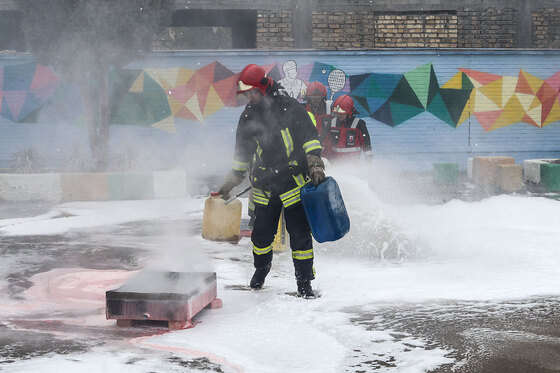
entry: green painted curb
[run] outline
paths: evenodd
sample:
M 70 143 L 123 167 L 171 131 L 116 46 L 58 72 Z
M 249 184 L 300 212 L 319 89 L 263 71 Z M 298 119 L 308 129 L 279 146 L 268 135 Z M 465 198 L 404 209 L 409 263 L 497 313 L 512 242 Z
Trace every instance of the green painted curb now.
M 542 163 L 540 166 L 540 181 L 541 185 L 545 187 L 548 192 L 556 192 L 560 191 L 560 164 L 550 163 Z
M 457 183 L 458 179 L 458 163 L 433 163 L 433 182 L 437 184 L 453 184 Z

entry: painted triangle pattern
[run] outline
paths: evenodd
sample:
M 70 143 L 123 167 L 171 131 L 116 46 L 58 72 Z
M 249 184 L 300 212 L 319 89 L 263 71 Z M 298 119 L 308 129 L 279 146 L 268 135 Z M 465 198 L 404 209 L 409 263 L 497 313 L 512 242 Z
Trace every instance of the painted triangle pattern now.
M 485 131 L 492 131 L 517 123 L 524 123 L 539 128 L 560 121 L 560 71 L 547 78 L 540 78 L 520 69 L 516 76 L 508 76 L 458 67 L 456 74 L 441 85 L 432 63 L 423 64 L 401 74 L 367 73 L 346 76 L 345 88 L 333 93 L 328 81 L 329 74 L 342 68 L 321 62 L 314 62 L 298 67 L 298 77 L 308 84 L 313 81 L 319 81 L 327 87 L 329 97 L 347 93 L 353 98 L 359 117 L 370 117 L 392 127 L 404 124 L 419 115 L 427 112 L 444 124 L 455 128 L 471 118 L 476 120 Z M 110 76 L 111 88 L 111 116 L 113 124 L 150 126 L 175 133 L 175 119 L 182 119 L 202 123 L 210 116 L 227 107 L 240 107 L 248 101 L 242 96 L 236 94 L 238 74 L 216 61 L 194 70 L 181 67 L 133 69 L 112 71 Z M 57 75 L 44 66 L 31 62 L 0 67 L 0 115 L 14 122 L 22 122 L 31 117 L 48 102 L 56 99 L 57 92 L 61 92 L 61 82 Z M 278 81 L 284 76 L 279 62 L 264 65 L 267 75 Z
M 467 103 L 471 114 L 474 115 L 485 131 L 492 131 L 516 123 L 522 122 L 540 128 L 559 119 L 557 110 L 554 108 L 559 105 L 560 95 L 560 72 L 545 80 L 539 78 L 521 69 L 516 77 L 488 74 L 472 70 L 460 69 L 473 85 L 476 95 L 472 96 Z
M 375 108 L 369 107 L 369 111 L 365 111 L 361 116 L 369 116 L 390 126 L 397 126 L 424 112 L 428 112 L 450 126 L 455 127 L 465 120 L 464 113 L 468 105 L 474 85 L 464 72 L 460 72 L 441 87 L 432 64 L 428 63 L 420 66 L 402 75 L 372 74 L 368 77 L 361 76 L 359 81 L 350 76 L 351 91 L 354 98 L 364 100 L 364 91 L 367 99 L 371 97 L 379 98 L 384 96 L 386 101 L 378 104 Z M 485 82 L 492 82 L 491 77 L 483 75 L 476 77 Z M 363 88 L 364 84 L 368 86 L 370 90 Z
M 175 119 L 183 119 L 203 123 L 207 117 L 225 107 L 235 107 L 244 104 L 238 100 L 236 89 L 238 74 L 233 72 L 218 62 L 214 62 L 195 70 L 183 68 L 154 68 L 139 70 L 123 70 L 111 75 L 112 124 L 141 125 L 148 126 L 176 134 Z M 270 66 L 271 71 L 275 68 Z
M 432 64 L 425 64 L 403 74 L 360 74 L 349 77 L 351 94 L 361 117 L 370 117 L 390 126 L 397 126 L 424 112 L 428 112 L 449 126 L 457 127 L 473 116 L 485 131 L 492 131 L 516 123 L 522 122 L 539 128 L 559 120 L 560 96 L 560 71 L 547 79 L 541 79 L 523 70 L 516 76 L 504 76 L 468 69 L 460 69 L 456 75 L 440 86 Z
M 23 122 L 33 113 L 38 111 L 54 94 L 59 88 L 61 84 L 60 79 L 51 70 L 44 66 L 33 62 L 21 64 L 10 65 L 0 68 L 0 115 L 14 122 Z

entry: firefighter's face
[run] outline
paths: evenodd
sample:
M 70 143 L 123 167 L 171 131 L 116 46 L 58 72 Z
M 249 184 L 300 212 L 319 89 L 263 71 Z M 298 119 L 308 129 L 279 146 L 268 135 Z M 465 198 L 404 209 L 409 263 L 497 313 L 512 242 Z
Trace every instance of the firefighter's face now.
M 325 98 L 323 97 L 308 97 L 308 100 L 309 106 L 315 109 L 317 109 L 321 108 L 321 105 L 323 105 L 325 101 Z
M 339 121 L 344 121 L 348 118 L 348 114 L 346 113 L 335 113 L 336 116 Z
M 263 96 L 260 90 L 258 89 L 252 89 L 244 93 L 244 95 L 249 98 L 250 103 L 254 105 L 260 102 Z

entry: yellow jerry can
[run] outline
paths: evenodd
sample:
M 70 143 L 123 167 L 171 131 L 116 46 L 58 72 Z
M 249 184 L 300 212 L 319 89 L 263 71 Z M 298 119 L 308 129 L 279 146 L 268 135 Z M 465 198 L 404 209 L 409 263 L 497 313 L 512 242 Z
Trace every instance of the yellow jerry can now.
M 229 241 L 238 242 L 240 235 L 240 229 L 242 210 L 242 203 L 236 199 L 228 204 L 222 199 L 218 193 L 212 193 L 205 201 L 202 226 L 202 237 L 209 240 L 218 241 Z
M 288 235 L 285 221 L 284 216 L 284 211 L 282 211 L 279 221 L 277 232 L 273 241 L 272 248 L 274 252 L 281 252 L 285 251 L 288 246 Z

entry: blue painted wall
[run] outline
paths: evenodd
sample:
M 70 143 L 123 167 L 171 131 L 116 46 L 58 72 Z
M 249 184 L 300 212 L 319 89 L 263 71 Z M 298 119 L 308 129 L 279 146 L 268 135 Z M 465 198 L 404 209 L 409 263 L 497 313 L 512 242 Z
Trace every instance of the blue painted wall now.
M 459 72 L 461 68 L 504 76 L 518 76 L 522 70 L 540 79 L 548 79 L 560 70 L 560 51 L 546 51 L 486 50 L 482 51 L 460 50 L 400 50 L 394 51 L 321 52 L 307 51 L 164 52 L 151 54 L 129 66 L 130 69 L 155 69 L 181 67 L 196 70 L 217 61 L 237 74 L 247 63 L 278 64 L 280 70 L 285 61 L 294 60 L 299 67 L 319 62 L 341 69 L 349 76 L 367 73 L 404 74 L 422 65 L 431 63 L 441 86 Z M 433 162 L 458 162 L 461 169 L 466 169 L 468 157 L 479 155 L 512 155 L 518 163 L 531 158 L 560 158 L 560 121 L 540 128 L 521 122 L 487 132 L 473 115 L 455 129 L 428 112 L 423 112 L 394 128 L 369 117 L 365 118 L 372 138 L 374 155 L 377 160 L 395 162 L 410 170 L 430 170 Z M 242 107 L 224 107 L 206 118 L 202 122 L 175 118 L 176 134 L 147 126 L 123 125 L 111 125 L 111 145 L 113 152 L 119 152 L 127 145 L 140 152 L 150 167 L 181 165 L 192 173 L 206 175 L 223 174 L 229 167 L 233 151 L 235 129 Z M 34 147 L 44 156 L 46 167 L 58 167 L 68 155 L 72 146 L 77 145 L 89 152 L 87 130 L 79 120 L 66 120 L 59 115 L 54 115 L 55 105 L 47 100 L 35 123 L 17 123 L 0 116 L 0 168 L 7 168 L 13 153 L 25 147 Z M 74 88 L 66 86 L 69 110 L 81 111 L 81 99 Z M 18 55 L 10 57 L 0 57 L 0 66 L 7 66 L 32 61 L 29 55 Z

